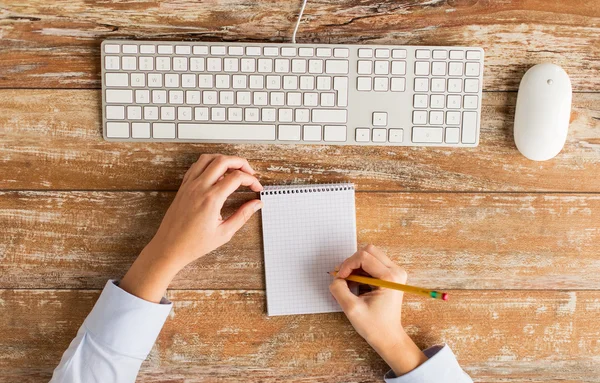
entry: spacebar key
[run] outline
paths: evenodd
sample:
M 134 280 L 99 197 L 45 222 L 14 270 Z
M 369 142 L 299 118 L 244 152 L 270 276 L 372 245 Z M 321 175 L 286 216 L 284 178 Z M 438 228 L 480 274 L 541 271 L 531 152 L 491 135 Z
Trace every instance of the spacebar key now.
M 178 126 L 178 139 L 185 139 L 218 140 L 255 140 L 268 141 L 275 140 L 275 125 L 241 124 L 184 124 L 180 123 Z

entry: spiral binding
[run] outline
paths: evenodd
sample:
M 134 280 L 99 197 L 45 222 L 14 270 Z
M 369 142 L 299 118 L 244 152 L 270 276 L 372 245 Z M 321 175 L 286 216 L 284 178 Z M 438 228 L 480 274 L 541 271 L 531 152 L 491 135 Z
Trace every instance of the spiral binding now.
M 351 190 L 355 190 L 355 187 L 353 183 L 329 183 L 327 184 L 299 185 L 266 186 L 260 193 L 261 196 L 292 194 L 316 193 L 325 192 L 346 191 Z

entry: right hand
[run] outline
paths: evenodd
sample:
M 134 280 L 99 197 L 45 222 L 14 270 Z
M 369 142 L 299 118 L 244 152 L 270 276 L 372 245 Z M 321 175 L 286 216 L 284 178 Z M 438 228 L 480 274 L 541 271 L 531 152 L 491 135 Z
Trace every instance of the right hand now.
M 406 284 L 407 274 L 405 270 L 398 266 L 379 249 L 371 244 L 363 249 L 358 251 L 340 265 L 336 277 L 330 286 L 330 291 L 341 307 L 351 323 L 356 330 L 390 366 L 398 376 L 407 373 L 426 361 L 426 357 L 408 336 L 401 325 L 401 307 L 404 293 L 397 290 L 375 287 L 370 292 L 357 296 L 352 293 L 345 278 L 354 272 L 364 272 L 373 277 L 397 283 Z

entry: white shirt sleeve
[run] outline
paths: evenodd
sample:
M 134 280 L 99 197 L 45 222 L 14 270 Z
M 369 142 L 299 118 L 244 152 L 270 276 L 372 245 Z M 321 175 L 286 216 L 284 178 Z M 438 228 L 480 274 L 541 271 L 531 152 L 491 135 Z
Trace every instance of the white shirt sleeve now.
M 164 298 L 159 304 L 149 302 L 128 293 L 118 287 L 115 281 L 108 281 L 96 304 L 82 325 L 54 372 L 50 383 L 101 383 L 105 382 L 124 383 L 134 383 L 140 367 L 152 348 L 170 312 L 172 304 Z
M 397 378 L 391 369 L 384 377 L 386 383 L 437 383 L 441 382 L 448 383 L 473 383 L 470 377 L 462 370 L 457 361 L 455 356 L 449 347 L 445 345 L 433 346 L 423 351 L 425 355 L 429 358 L 427 361 L 408 373 Z

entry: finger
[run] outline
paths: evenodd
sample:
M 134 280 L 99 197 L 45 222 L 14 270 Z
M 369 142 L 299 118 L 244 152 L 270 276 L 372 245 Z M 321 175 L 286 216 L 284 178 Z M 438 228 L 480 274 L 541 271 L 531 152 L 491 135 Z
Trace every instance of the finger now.
M 215 184 L 220 177 L 226 174 L 228 170 L 241 170 L 241 171 L 251 175 L 255 174 L 255 172 L 250 166 L 247 160 L 239 157 L 223 156 L 218 156 L 209 164 L 199 178 L 203 179 L 204 182 L 210 185 Z
M 226 236 L 231 237 L 246 223 L 255 212 L 262 208 L 263 202 L 255 199 L 247 202 L 240 207 L 236 212 L 227 219 L 221 223 L 220 227 L 223 232 Z
M 251 190 L 256 192 L 260 192 L 263 188 L 259 181 L 253 176 L 238 170 L 237 170 L 228 174 L 214 186 L 216 193 L 221 196 L 224 200 L 241 186 L 248 186 Z
M 363 249 L 366 251 L 371 254 L 387 267 L 391 268 L 392 267 L 396 266 L 396 264 L 381 250 L 375 246 L 371 244 L 369 244 Z
M 192 180 L 196 178 L 205 170 L 209 163 L 213 161 L 219 154 L 202 154 L 199 158 L 188 170 L 185 175 L 183 179 L 183 183 L 189 180 Z
M 353 294 L 350 290 L 346 281 L 339 278 L 335 278 L 332 282 L 329 287 L 331 293 L 341 307 L 344 312 L 346 312 L 359 302 L 359 298 Z
M 354 270 L 361 269 L 365 271 L 370 275 L 376 278 L 380 278 L 384 279 L 389 276 L 391 270 L 387 267 L 371 254 L 363 250 L 357 252 L 343 262 L 337 275 L 340 278 L 347 278 Z

